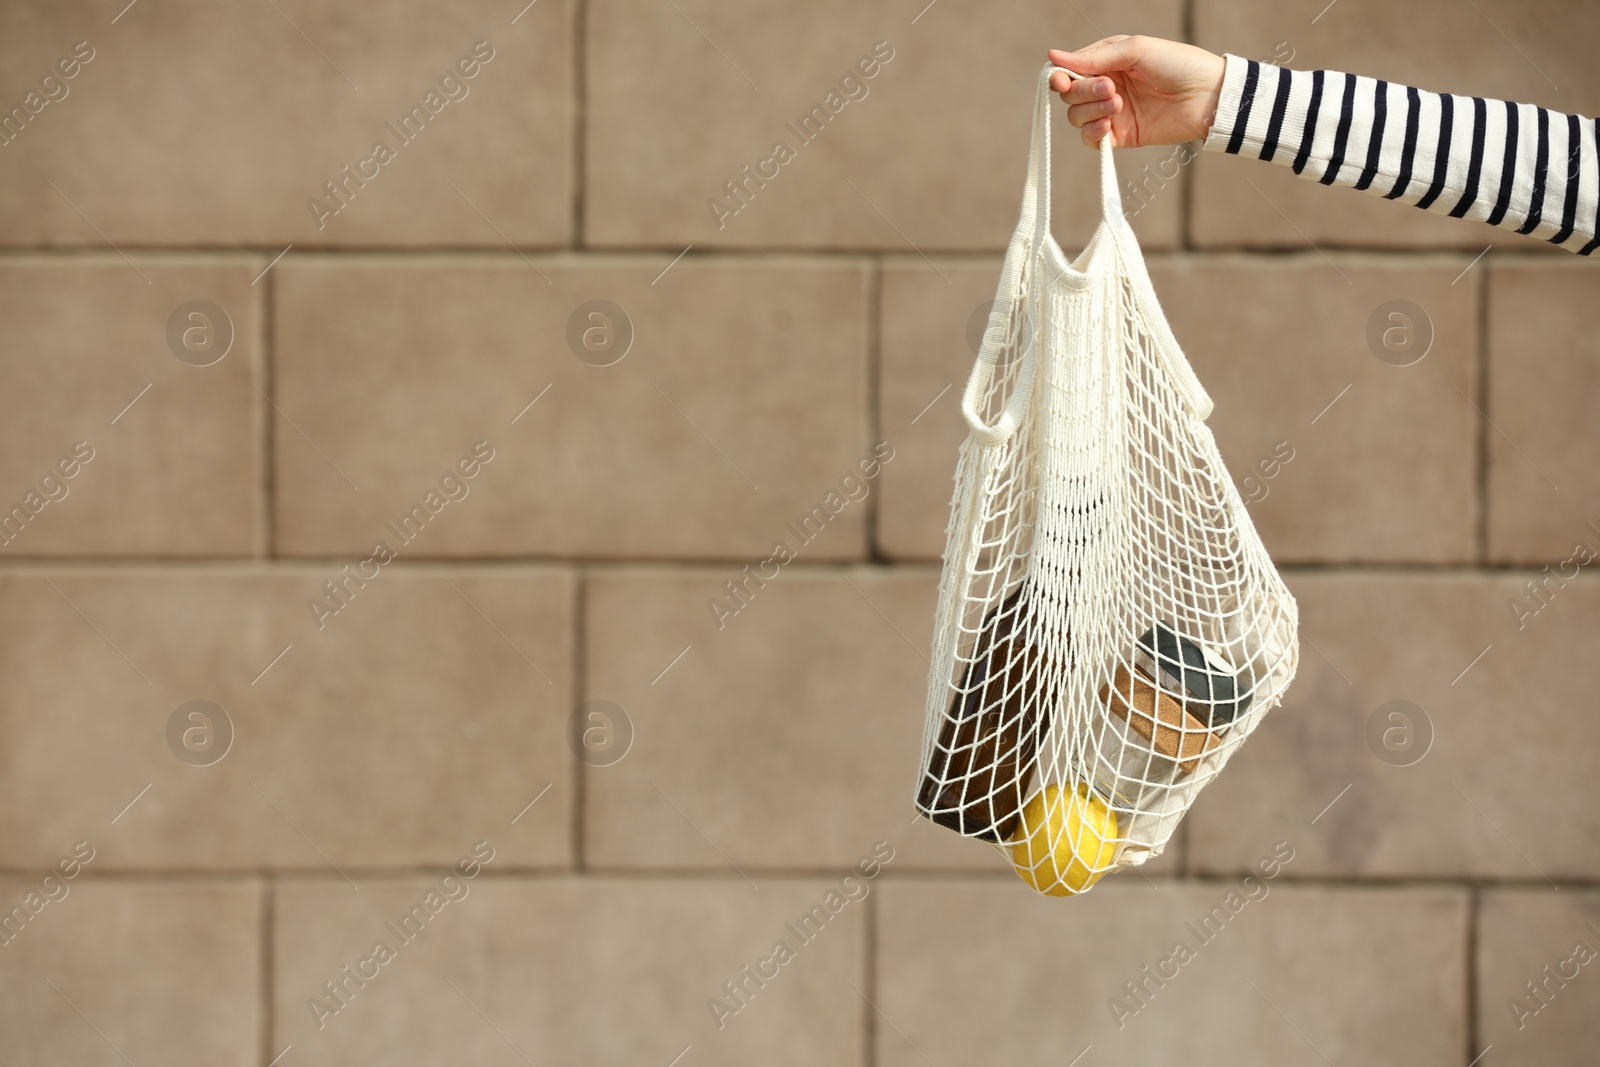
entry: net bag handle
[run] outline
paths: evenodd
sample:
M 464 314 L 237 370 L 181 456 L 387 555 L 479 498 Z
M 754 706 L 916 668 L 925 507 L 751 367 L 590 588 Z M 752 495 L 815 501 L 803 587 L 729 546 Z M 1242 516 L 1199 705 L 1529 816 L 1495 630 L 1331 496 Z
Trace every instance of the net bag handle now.
M 1037 87 L 1023 208 L 1020 226 L 1031 226 L 1036 251 L 1051 230 L 1051 177 L 1053 153 L 1050 119 L 1051 98 L 1054 94 L 1049 83 L 1055 73 L 1065 73 L 1073 80 L 1083 80 L 1084 76 L 1065 68 L 1046 63 L 1040 74 Z M 1101 195 L 1102 217 L 1122 221 L 1124 216 L 1113 159 L 1110 135 L 1098 142 L 1101 161 Z
M 1006 255 L 999 285 L 1000 298 L 994 302 L 979 354 L 962 396 L 962 410 L 973 437 L 986 446 L 1007 442 L 1017 431 L 1030 400 L 1042 330 L 1036 329 L 1020 359 L 1015 388 L 994 424 L 986 423 L 979 407 L 989 388 L 1020 283 L 1025 254 L 1037 262 L 1050 231 L 1052 149 L 1050 125 L 1050 78 L 1059 71 L 1078 81 L 1085 77 L 1071 70 L 1046 63 L 1038 78 L 1031 134 L 1028 167 L 1020 219 Z M 1213 405 L 1161 315 L 1154 322 L 1158 353 L 1177 389 L 1193 413 L 1204 422 Z M 1112 139 L 1109 134 L 1100 140 L 1102 227 L 1119 240 L 1125 236 L 1131 247 L 1137 247 L 1124 215 L 1113 156 Z M 1136 252 L 1127 257 L 1130 280 L 1146 308 L 1160 308 L 1141 257 Z M 1036 319 L 1042 321 L 1041 285 L 1036 282 L 1028 294 Z
M 978 357 L 963 394 L 962 410 L 973 436 L 986 446 L 1004 443 L 1016 433 L 1029 402 L 1036 367 L 1039 330 L 1035 332 L 1021 356 L 1016 385 L 1005 407 L 992 425 L 986 422 L 979 408 L 990 385 L 1021 279 L 1024 254 L 1036 261 L 1050 232 L 1052 144 L 1050 126 L 1050 79 L 1059 71 L 1078 81 L 1082 76 L 1071 70 L 1046 63 L 1039 75 L 1035 98 L 1026 181 L 1018 226 L 1006 255 L 999 286 L 1003 299 L 995 300 Z M 1100 142 L 1102 211 L 1105 218 L 1124 222 L 1109 136 Z M 1037 299 L 1039 286 L 1035 283 L 1029 299 Z

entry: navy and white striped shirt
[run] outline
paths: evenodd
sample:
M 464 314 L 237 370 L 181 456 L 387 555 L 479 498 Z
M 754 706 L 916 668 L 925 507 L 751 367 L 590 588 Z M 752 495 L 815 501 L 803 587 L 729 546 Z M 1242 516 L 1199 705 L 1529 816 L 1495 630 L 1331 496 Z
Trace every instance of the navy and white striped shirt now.
M 1600 243 L 1600 120 L 1562 114 L 1532 105 L 1428 92 L 1398 84 L 1332 71 L 1294 71 L 1229 55 L 1217 114 L 1204 147 L 1279 162 L 1305 178 L 1352 187 L 1439 213 L 1506 226 L 1585 256 L 1592 253 Z

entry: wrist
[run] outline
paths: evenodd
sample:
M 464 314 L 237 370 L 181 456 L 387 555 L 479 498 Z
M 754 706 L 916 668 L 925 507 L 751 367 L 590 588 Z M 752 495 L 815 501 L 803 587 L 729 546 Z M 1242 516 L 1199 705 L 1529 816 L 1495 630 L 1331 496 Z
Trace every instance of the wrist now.
M 1226 58 L 1206 52 L 1205 57 L 1206 61 L 1203 65 L 1202 82 L 1203 87 L 1200 97 L 1200 111 L 1198 119 L 1199 139 L 1203 140 L 1207 137 L 1218 116 L 1227 67 Z

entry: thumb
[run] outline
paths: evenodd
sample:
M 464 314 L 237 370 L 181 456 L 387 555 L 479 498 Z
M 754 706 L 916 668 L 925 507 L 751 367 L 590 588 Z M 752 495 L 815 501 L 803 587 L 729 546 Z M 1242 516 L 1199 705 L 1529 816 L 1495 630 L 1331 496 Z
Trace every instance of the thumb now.
M 1080 74 L 1088 76 L 1112 73 L 1129 70 L 1136 66 L 1139 58 L 1137 46 L 1130 45 L 1130 36 L 1124 35 L 1105 39 L 1073 52 L 1052 49 L 1047 53 L 1051 62 Z

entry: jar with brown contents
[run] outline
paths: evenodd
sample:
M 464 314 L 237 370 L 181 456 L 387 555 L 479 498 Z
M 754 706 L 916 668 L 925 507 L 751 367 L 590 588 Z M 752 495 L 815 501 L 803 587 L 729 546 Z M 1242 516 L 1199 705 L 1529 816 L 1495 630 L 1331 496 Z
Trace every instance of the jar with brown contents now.
M 1031 606 L 1021 585 L 984 619 L 959 690 L 945 716 L 937 744 L 928 761 L 918 795 L 918 808 L 934 822 L 962 834 L 998 843 L 1009 840 L 1016 828 L 1032 774 L 1047 687 L 1040 675 L 1043 664 L 1033 648 L 1026 643 Z

